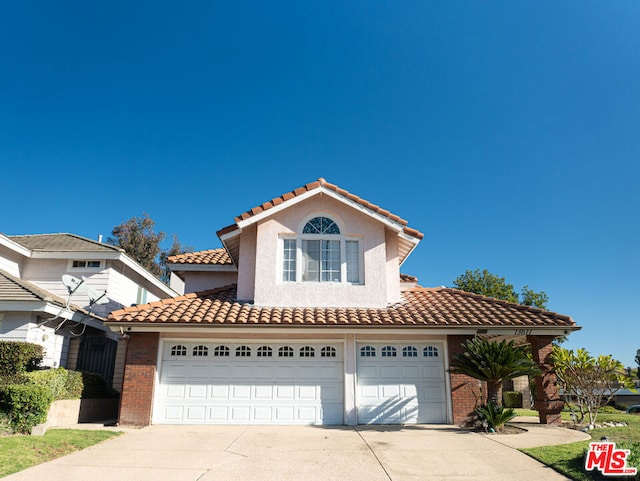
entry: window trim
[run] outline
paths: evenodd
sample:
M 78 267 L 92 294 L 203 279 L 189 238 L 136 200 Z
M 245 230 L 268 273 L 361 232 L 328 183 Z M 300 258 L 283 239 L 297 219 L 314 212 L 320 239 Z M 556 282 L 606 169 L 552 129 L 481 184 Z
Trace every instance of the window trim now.
M 279 235 L 278 250 L 278 282 L 284 284 L 303 284 L 316 285 L 321 284 L 344 285 L 364 285 L 364 260 L 363 235 L 344 234 L 345 229 L 341 221 L 331 215 L 324 213 L 316 213 L 306 217 L 300 225 L 297 233 Z M 303 240 L 328 240 L 338 241 L 340 246 L 340 281 L 322 281 L 322 271 L 319 272 L 319 280 L 307 281 L 303 280 L 304 268 Z M 308 222 L 317 217 L 324 217 L 334 222 L 340 231 L 340 234 L 306 234 L 302 233 Z M 357 242 L 358 260 L 358 282 L 349 282 L 347 278 L 347 241 Z M 294 241 L 295 257 L 292 261 L 295 265 L 294 280 L 285 280 L 285 240 Z

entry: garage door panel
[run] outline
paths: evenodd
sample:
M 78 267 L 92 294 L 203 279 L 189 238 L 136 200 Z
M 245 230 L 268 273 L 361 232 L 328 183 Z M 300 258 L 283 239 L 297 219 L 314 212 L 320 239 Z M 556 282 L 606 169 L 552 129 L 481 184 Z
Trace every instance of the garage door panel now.
M 175 385 L 167 385 L 165 390 L 167 398 L 174 399 L 184 399 L 185 396 L 186 386 L 181 384 L 177 384 Z
M 251 399 L 251 386 L 247 385 L 232 385 L 231 388 L 231 393 L 230 400 L 247 400 Z
M 358 422 L 362 424 L 393 424 L 404 423 L 446 422 L 446 410 L 444 376 L 444 368 L 441 357 L 426 357 L 424 352 L 433 352 L 424 348 L 428 345 L 417 343 L 387 343 L 383 344 L 369 343 L 360 345 L 357 350 L 357 383 L 356 398 Z M 394 347 L 397 353 L 417 353 L 417 356 L 410 355 L 393 357 L 382 357 L 380 353 L 393 351 L 386 346 Z
M 304 357 L 300 355 L 302 345 L 292 344 L 294 357 L 279 357 L 278 345 L 270 345 L 275 355 L 271 357 L 257 357 L 258 347 L 263 345 L 249 345 L 251 357 L 236 355 L 249 350 L 237 348 L 247 343 L 227 343 L 227 356 L 213 343 L 175 343 L 183 345 L 184 349 L 173 349 L 178 354 L 171 356 L 170 342 L 165 342 L 164 359 L 160 367 L 160 378 L 154 410 L 154 423 L 189 424 L 249 424 L 253 423 L 264 424 L 342 424 L 344 413 L 343 362 L 339 355 L 334 358 Z M 342 348 L 338 345 L 334 345 L 335 352 L 340 355 Z M 314 346 L 315 353 L 320 355 L 320 348 Z M 208 352 L 197 358 L 196 353 Z
M 207 395 L 208 387 L 207 385 L 201 385 L 193 384 L 189 385 L 187 391 L 189 399 L 206 399 Z

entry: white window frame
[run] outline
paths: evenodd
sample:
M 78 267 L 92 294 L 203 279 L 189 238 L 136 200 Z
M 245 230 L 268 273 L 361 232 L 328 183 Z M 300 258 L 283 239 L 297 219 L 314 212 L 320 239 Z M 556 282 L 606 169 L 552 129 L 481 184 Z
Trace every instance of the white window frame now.
M 278 258 L 278 281 L 281 283 L 312 284 L 310 285 L 325 284 L 333 284 L 364 285 L 364 263 L 363 240 L 361 235 L 347 235 L 343 234 L 344 226 L 332 216 L 324 213 L 318 213 L 307 217 L 302 223 L 299 230 L 302 231 L 307 223 L 312 219 L 316 217 L 325 217 L 335 222 L 341 233 L 339 234 L 284 234 L 280 236 L 278 249 L 279 253 Z M 303 281 L 304 267 L 303 240 L 327 240 L 338 241 L 340 245 L 340 281 L 322 281 L 322 271 L 319 272 L 319 280 L 315 281 Z M 357 242 L 358 248 L 358 282 L 347 282 L 347 260 L 346 249 L 347 241 Z M 284 265 L 285 259 L 284 253 L 285 245 L 285 240 L 294 241 L 296 254 L 295 261 L 295 280 L 284 280 Z
M 103 268 L 104 264 L 102 260 L 94 259 L 69 259 L 68 266 L 69 270 L 76 271 L 98 271 Z M 99 265 L 97 267 L 93 266 L 88 266 L 89 261 L 95 263 L 96 261 Z M 84 266 L 74 266 L 74 263 L 84 263 Z

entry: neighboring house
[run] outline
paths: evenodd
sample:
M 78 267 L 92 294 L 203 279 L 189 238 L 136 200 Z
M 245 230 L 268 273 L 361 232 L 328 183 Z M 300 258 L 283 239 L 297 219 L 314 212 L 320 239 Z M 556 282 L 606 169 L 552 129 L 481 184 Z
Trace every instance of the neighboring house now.
M 169 298 L 177 294 L 125 254 L 120 248 L 71 234 L 62 233 L 12 236 L 0 235 L 0 340 L 30 341 L 45 347 L 44 366 L 76 368 L 100 373 L 110 380 L 114 377 L 114 364 L 117 353 L 117 335 L 104 326 L 103 322 L 110 311 L 135 304 Z M 69 275 L 81 280 L 99 296 L 105 294 L 100 303 L 91 305 L 89 294 L 81 287 L 71 297 L 62 279 L 62 275 Z M 115 387 L 120 387 L 121 382 L 116 371 Z M 120 354 L 123 362 L 124 356 L 123 349 Z
M 112 330 L 128 334 L 128 347 L 119 421 L 123 424 L 270 424 L 462 423 L 473 410 L 480 396 L 478 380 L 447 373 L 451 357 L 462 350 L 462 343 L 477 335 L 528 341 L 543 373 L 538 382 L 538 406 L 543 424 L 559 422 L 560 405 L 552 367 L 546 362 L 554 337 L 579 329 L 570 317 L 447 288 L 421 288 L 415 277 L 400 274 L 400 267 L 424 236 L 401 218 L 334 185 L 320 179 L 245 212 L 217 233 L 224 248 L 169 257 L 173 287 L 186 294 L 169 300 L 130 307 L 110 313 L 107 323 Z

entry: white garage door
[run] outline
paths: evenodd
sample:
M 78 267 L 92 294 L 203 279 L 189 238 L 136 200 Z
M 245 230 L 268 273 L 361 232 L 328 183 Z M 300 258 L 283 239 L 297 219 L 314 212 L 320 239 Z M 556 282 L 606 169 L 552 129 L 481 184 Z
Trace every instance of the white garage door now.
M 357 347 L 357 388 L 356 399 L 359 424 L 398 424 L 421 423 L 447 423 L 444 371 L 442 347 L 440 345 L 419 343 L 359 343 Z
M 343 424 L 343 361 L 341 344 L 300 344 L 198 343 L 177 341 L 164 343 L 159 388 L 155 398 L 153 422 L 159 424 Z

